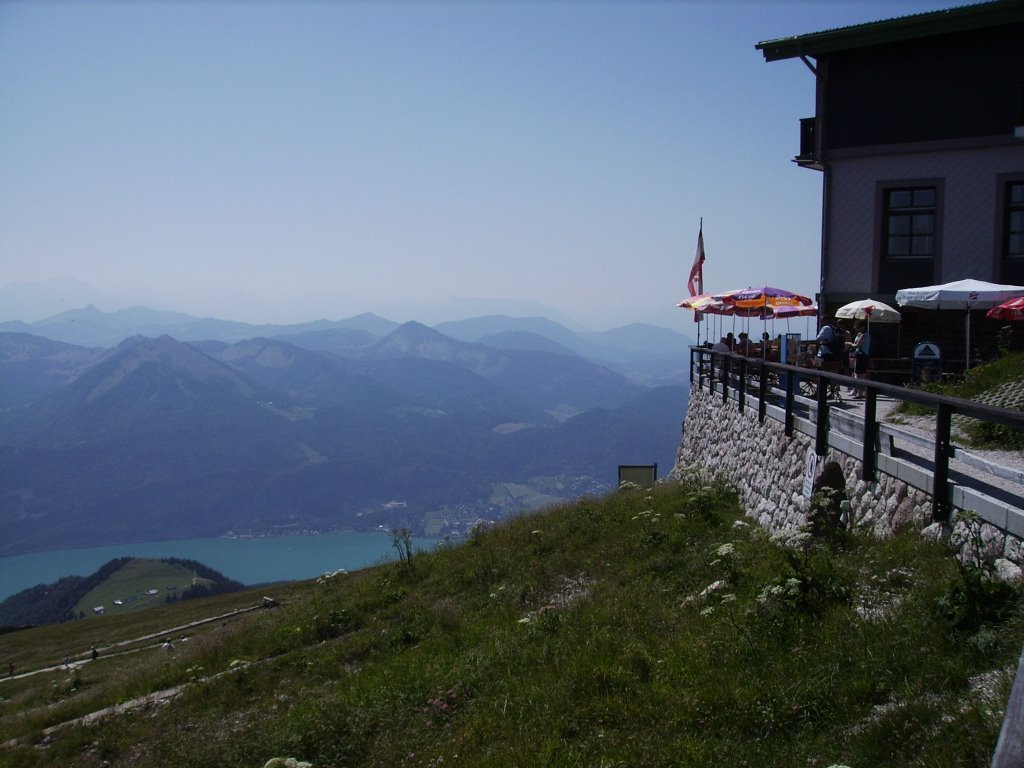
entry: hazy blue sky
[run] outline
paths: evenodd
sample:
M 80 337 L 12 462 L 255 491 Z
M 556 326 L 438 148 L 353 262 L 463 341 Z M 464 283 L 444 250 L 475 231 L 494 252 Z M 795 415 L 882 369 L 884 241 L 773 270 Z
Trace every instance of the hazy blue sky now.
M 819 256 L 821 177 L 790 162 L 798 149 L 798 119 L 814 114 L 814 78 L 799 60 L 767 64 L 753 46 L 759 41 L 964 4 L 939 0 L 767 0 L 704 2 L 0 2 L 0 286 L 59 278 L 76 278 L 115 296 L 103 310 L 140 302 L 199 315 L 253 321 L 294 322 L 376 311 L 400 322 L 454 297 L 485 299 L 541 302 L 596 330 L 640 320 L 691 332 L 691 314 L 674 306 L 684 296 L 701 216 L 707 249 L 704 285 L 714 291 L 767 283 L 814 294 Z

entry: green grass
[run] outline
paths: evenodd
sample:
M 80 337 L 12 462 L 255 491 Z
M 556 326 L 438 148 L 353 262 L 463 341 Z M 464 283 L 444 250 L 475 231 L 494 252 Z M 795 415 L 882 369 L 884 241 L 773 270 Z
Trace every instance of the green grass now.
M 558 497 L 543 493 L 523 484 L 505 482 L 492 485 L 491 503 L 507 506 L 511 505 L 521 509 L 537 509 L 557 503 L 562 500 Z
M 111 577 L 85 595 L 75 608 L 76 612 L 84 613 L 86 617 L 95 616 L 92 608 L 102 605 L 107 613 L 123 613 L 165 604 L 168 596 L 177 598 L 194 583 L 208 585 L 214 583 L 207 579 L 194 579 L 193 571 L 183 566 L 153 559 L 138 558 L 131 561 L 111 575 Z M 147 593 L 152 589 L 158 590 L 154 596 Z M 115 600 L 123 601 L 123 605 L 115 605 Z
M 995 360 L 976 366 L 967 372 L 963 380 L 944 383 L 931 383 L 919 387 L 924 391 L 970 400 L 978 400 L 1002 407 L 1009 407 L 995 396 L 1003 385 L 1024 381 L 1024 352 L 1006 352 Z M 961 427 L 968 444 L 978 448 L 1024 449 L 1024 434 L 1021 430 L 971 419 Z M 893 410 L 893 415 L 931 415 L 935 410 L 922 405 L 903 402 Z
M 878 542 L 852 535 L 787 547 L 742 520 L 734 491 L 719 482 L 694 479 L 646 490 L 618 491 L 509 521 L 454 547 L 350 574 L 279 588 L 280 608 L 209 626 L 170 654 L 154 649 L 83 665 L 76 678 L 63 671 L 0 684 L 0 742 L 17 737 L 20 745 L 4 749 L 3 763 L 12 766 L 260 766 L 273 756 L 290 756 L 322 766 L 687 766 L 987 766 L 1024 636 L 1024 613 L 1017 590 L 981 590 L 955 565 L 946 548 L 909 533 Z M 175 702 L 55 732 L 42 750 L 40 730 L 94 709 L 188 681 L 195 681 Z M 0 647 L 42 645 L 51 633 L 70 641 L 78 627 L 92 631 L 117 617 L 109 634 L 143 633 L 124 615 L 0 637 Z M 136 614 L 133 620 L 179 622 L 182 607 L 214 613 L 244 596 L 233 595 Z M 975 691 L 978 676 L 988 675 L 991 700 Z

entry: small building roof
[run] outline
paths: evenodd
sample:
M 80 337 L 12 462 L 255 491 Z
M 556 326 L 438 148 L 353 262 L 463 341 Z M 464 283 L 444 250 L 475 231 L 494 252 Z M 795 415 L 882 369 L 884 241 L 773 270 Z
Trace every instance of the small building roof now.
M 1014 23 L 1024 22 L 1024 0 L 994 0 L 988 2 L 917 14 L 800 35 L 759 42 L 754 47 L 762 52 L 767 62 L 791 58 L 815 57 L 826 53 L 986 28 Z

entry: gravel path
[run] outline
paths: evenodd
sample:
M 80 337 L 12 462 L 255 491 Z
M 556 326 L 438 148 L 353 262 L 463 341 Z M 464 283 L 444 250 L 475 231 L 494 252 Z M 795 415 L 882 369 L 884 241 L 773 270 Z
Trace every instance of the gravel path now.
M 936 418 L 933 414 L 920 416 L 893 413 L 901 401 L 887 397 L 878 397 L 876 408 L 876 416 L 879 422 L 894 428 L 897 434 L 894 439 L 897 449 L 916 458 L 915 463 L 932 465 L 934 458 L 932 449 L 906 439 L 899 439 L 898 431 L 907 432 L 934 442 L 936 430 Z M 951 426 L 951 441 L 957 449 L 1002 467 L 1024 473 L 1024 451 L 968 447 L 963 428 L 970 418 L 954 414 Z M 1024 510 L 1024 483 L 997 476 L 953 458 L 949 465 L 951 476 L 959 476 L 992 486 L 993 491 L 999 491 L 996 495 Z M 1024 409 L 1024 382 L 1017 382 L 1002 387 L 977 399 L 987 404 L 1007 408 Z M 863 417 L 864 401 L 860 399 L 844 399 L 841 409 L 845 412 Z

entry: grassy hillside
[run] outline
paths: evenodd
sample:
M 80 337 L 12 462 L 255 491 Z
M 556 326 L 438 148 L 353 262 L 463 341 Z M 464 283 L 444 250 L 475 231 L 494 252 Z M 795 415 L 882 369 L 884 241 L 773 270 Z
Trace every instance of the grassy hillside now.
M 124 612 L 153 607 L 167 602 L 169 597 L 177 600 L 192 586 L 212 587 L 215 581 L 201 578 L 191 569 L 182 564 L 161 560 L 135 558 L 81 598 L 75 610 L 87 617 L 95 615 L 92 608 L 103 605 L 106 612 Z M 120 601 L 123 605 L 117 605 L 115 601 Z
M 49 624 L 104 615 L 124 613 L 160 606 L 173 602 L 240 590 L 243 585 L 196 561 L 175 558 L 149 559 L 122 557 L 110 561 L 88 577 L 68 576 L 53 583 L 36 585 L 0 601 L 0 628 Z
M 944 546 L 907 533 L 879 543 L 838 532 L 776 540 L 742 520 L 734 493 L 719 482 L 690 480 L 647 491 L 627 490 L 509 521 L 460 545 L 370 569 L 272 589 L 280 605 L 153 637 L 158 616 L 166 630 L 202 613 L 212 617 L 259 601 L 260 593 L 242 593 L 145 612 L 0 636 L 0 651 L 25 671 L 50 664 L 67 649 L 103 645 L 98 661 L 0 682 L 0 742 L 5 766 L 261 766 L 272 757 L 293 757 L 318 766 L 677 766 L 985 766 L 990 759 L 1024 635 L 1021 593 L 957 566 Z M 42 731 L 108 706 L 184 685 L 174 700 L 80 725 Z M 121 656 L 110 642 L 150 635 Z M 173 652 L 157 644 L 166 634 L 178 638 Z

